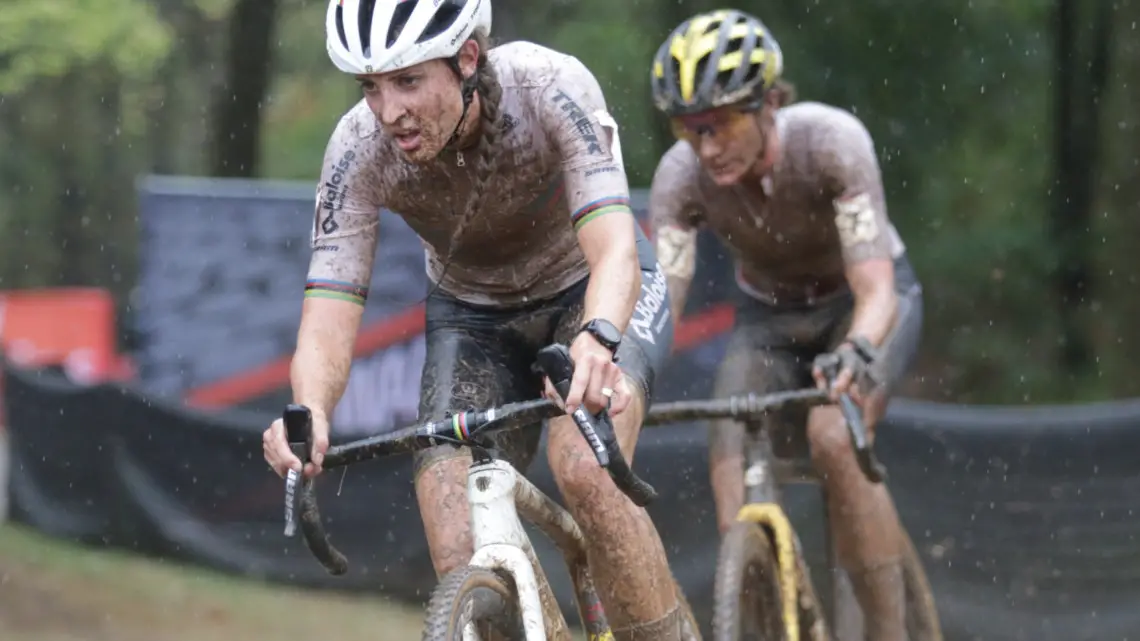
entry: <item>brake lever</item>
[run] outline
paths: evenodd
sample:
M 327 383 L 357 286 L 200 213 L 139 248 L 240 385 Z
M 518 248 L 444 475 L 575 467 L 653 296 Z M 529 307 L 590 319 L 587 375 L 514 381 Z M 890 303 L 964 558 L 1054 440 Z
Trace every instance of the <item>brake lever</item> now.
M 570 413 L 580 431 L 594 452 L 599 464 L 606 469 L 614 484 L 639 507 L 645 507 L 657 497 L 657 491 L 634 473 L 622 455 L 608 411 L 604 409 L 595 416 L 590 414 L 583 404 Z M 563 402 L 568 394 L 573 373 L 573 363 L 566 346 L 556 344 L 544 348 L 538 352 L 534 369 L 548 376 Z
M 844 392 L 839 396 L 839 406 L 846 423 L 859 466 L 867 479 L 874 483 L 882 483 L 888 478 L 887 471 L 884 465 L 877 459 L 864 424 L 861 410 L 848 393 Z M 830 389 L 840 372 L 840 361 L 838 356 L 832 355 L 822 363 L 821 368 Z
M 563 402 L 568 395 L 573 371 L 573 364 L 567 348 L 561 345 L 552 345 L 540 350 L 532 370 L 548 377 Z M 599 464 L 608 468 L 610 461 L 609 452 L 602 438 L 598 435 L 595 422 L 582 404 L 574 411 L 572 415 L 583 436 L 594 452 Z
M 868 437 L 862 418 L 860 409 L 848 393 L 843 393 L 840 397 L 840 407 L 848 427 L 859 465 L 866 477 L 873 483 L 883 483 L 887 478 L 887 472 L 885 467 L 877 458 Z
M 284 409 L 283 418 L 290 449 L 302 461 L 302 468 L 311 461 L 312 439 L 312 418 L 311 411 L 307 406 L 291 404 Z M 302 474 L 290 468 L 286 474 L 285 489 L 285 536 L 291 538 L 297 533 L 297 517 L 301 493 L 298 488 L 302 481 Z

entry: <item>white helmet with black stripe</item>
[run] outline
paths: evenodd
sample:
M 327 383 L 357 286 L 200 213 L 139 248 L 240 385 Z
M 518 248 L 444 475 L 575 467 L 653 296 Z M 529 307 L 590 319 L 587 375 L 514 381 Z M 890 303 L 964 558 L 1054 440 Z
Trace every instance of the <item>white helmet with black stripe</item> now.
M 353 74 L 383 73 L 405 68 L 433 59 L 452 58 L 479 27 L 489 36 L 491 25 L 491 0 L 330 0 L 326 20 L 327 50 L 334 64 L 343 72 Z

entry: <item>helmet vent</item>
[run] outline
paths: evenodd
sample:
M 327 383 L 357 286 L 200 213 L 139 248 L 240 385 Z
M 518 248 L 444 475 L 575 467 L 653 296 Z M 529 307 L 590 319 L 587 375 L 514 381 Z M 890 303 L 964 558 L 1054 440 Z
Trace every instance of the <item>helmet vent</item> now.
M 423 42 L 439 35 L 452 26 L 455 22 L 468 0 L 445 0 L 438 8 L 430 21 L 417 41 L 417 43 Z
M 371 43 L 370 39 L 371 35 L 370 27 L 375 7 L 376 0 L 362 0 L 357 16 L 358 22 L 358 29 L 363 55 L 368 58 L 371 54 L 370 51 Z
M 394 9 L 392 19 L 389 26 L 386 38 L 386 47 L 392 47 L 401 34 L 407 22 L 417 5 L 419 0 L 405 0 L 398 3 Z
M 336 11 L 335 24 L 340 42 L 347 50 L 349 46 L 344 28 L 344 18 L 343 14 L 344 12 L 343 5 L 338 5 L 335 11 Z

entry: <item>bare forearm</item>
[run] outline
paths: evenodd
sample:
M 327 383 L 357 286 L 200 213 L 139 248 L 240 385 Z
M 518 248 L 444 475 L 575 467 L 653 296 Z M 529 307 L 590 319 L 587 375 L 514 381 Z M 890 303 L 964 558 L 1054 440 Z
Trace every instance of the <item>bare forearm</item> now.
M 686 277 L 670 275 L 667 275 L 666 279 L 671 305 L 670 309 L 675 324 L 681 319 L 687 298 L 687 294 L 692 280 L 691 276 Z
M 898 305 L 897 295 L 893 287 L 885 284 L 865 293 L 857 294 L 851 327 L 847 333 L 848 337 L 862 336 L 876 346 L 880 346 L 890 331 L 894 321 Z
M 301 324 L 295 353 L 291 365 L 291 379 L 294 401 L 329 416 L 342 396 L 348 380 L 356 337 L 363 311 L 362 307 L 344 301 L 310 298 L 304 301 Z
M 596 318 L 602 318 L 614 324 L 619 330 L 624 332 L 632 315 L 641 287 L 641 273 L 635 250 L 631 252 L 619 251 L 609 252 L 592 266 L 584 302 L 583 320 L 587 321 Z
M 672 223 L 658 227 L 656 248 L 658 259 L 666 276 L 667 285 L 671 302 L 671 311 L 675 322 L 679 321 L 683 312 L 689 287 L 695 273 L 695 264 L 697 244 L 697 234 L 695 229 L 682 227 Z

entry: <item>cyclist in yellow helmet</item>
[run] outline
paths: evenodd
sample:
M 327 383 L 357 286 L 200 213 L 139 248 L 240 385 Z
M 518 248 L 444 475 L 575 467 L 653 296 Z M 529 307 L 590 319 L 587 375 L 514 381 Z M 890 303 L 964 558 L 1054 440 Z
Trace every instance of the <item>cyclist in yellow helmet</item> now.
M 651 188 L 650 209 L 659 259 L 666 273 L 675 318 L 680 315 L 695 268 L 697 230 L 704 225 L 715 232 L 734 257 L 738 285 L 735 327 L 715 384 L 718 397 L 745 392 L 766 393 L 826 382 L 817 364 L 820 357 L 837 358 L 843 367 L 832 392 L 851 392 L 864 410 L 869 430 L 883 415 L 890 395 L 910 365 L 918 348 L 922 322 L 922 289 L 906 256 L 905 246 L 888 217 L 874 144 L 862 122 L 846 110 L 815 102 L 793 103 L 793 87 L 781 79 L 784 61 L 779 45 L 760 19 L 739 11 L 723 10 L 696 15 L 675 28 L 657 52 L 651 74 L 654 103 L 670 120 L 678 140 L 660 161 Z M 839 562 L 850 575 L 865 614 L 869 641 L 894 641 L 904 638 L 904 596 L 900 557 L 904 545 L 897 513 L 886 487 L 870 483 L 859 470 L 838 405 L 781 416 L 773 435 L 777 454 L 795 454 L 795 432 L 778 426 L 806 424 L 811 458 L 826 487 Z M 719 525 L 726 532 L 743 502 L 743 429 L 733 421 L 721 421 L 710 427 L 710 467 Z

